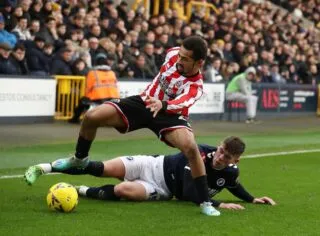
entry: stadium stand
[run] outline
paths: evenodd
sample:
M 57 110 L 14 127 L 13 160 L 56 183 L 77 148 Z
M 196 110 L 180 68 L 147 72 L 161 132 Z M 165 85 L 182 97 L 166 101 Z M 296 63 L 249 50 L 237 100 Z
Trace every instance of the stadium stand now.
M 244 71 L 248 66 L 254 66 L 258 72 L 258 82 L 277 83 L 316 84 L 320 82 L 319 15 L 319 5 L 316 0 L 302 1 L 271 1 L 226 0 L 196 1 L 211 6 L 203 8 L 201 4 L 192 5 L 189 1 L 154 1 L 159 13 L 153 16 L 154 9 L 146 10 L 145 5 L 147 1 L 135 1 L 134 7 L 126 1 L 96 0 L 3 0 L 0 6 L 0 42 L 8 45 L 1 45 L 0 66 L 7 63 L 5 58 L 8 52 L 14 56 L 11 50 L 18 43 L 26 48 L 26 69 L 17 71 L 17 74 L 47 75 L 58 73 L 62 75 L 84 75 L 96 62 L 97 58 L 104 56 L 113 58 L 115 62 L 112 68 L 119 78 L 134 77 L 150 80 L 157 72 L 166 49 L 179 44 L 187 35 L 195 34 L 203 36 L 209 44 L 208 59 L 204 69 L 207 81 L 220 82 L 227 82 L 237 74 Z M 307 17 L 313 23 L 306 28 L 301 19 Z M 57 70 L 58 65 L 64 65 L 64 69 Z M 1 70 L 1 74 L 8 73 Z

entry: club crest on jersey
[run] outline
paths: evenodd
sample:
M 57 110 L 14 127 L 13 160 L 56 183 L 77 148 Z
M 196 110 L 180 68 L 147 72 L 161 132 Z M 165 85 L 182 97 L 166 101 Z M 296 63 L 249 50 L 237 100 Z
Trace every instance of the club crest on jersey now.
M 169 86 L 169 82 L 166 80 L 166 76 L 161 74 L 160 78 L 159 79 L 160 86 L 163 91 L 166 91 L 167 90 Z
M 176 86 L 177 87 L 181 87 L 183 85 L 183 81 L 177 81 Z
M 176 97 L 176 93 L 175 95 L 174 90 L 173 88 L 169 88 L 170 83 L 166 80 L 166 76 L 161 74 L 160 79 L 159 77 L 159 82 L 161 89 L 168 97 L 172 98 L 172 99 Z
M 216 183 L 217 183 L 218 186 L 223 186 L 225 183 L 225 179 L 223 178 L 219 178 Z

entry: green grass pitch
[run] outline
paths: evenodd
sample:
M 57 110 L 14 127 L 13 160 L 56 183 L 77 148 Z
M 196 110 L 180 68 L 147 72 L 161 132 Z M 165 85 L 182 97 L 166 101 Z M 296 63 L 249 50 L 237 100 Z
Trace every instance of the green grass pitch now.
M 86 176 L 52 175 L 42 177 L 31 187 L 26 185 L 21 178 L 0 179 L 0 235 L 155 235 L 238 235 L 320 235 L 319 215 L 320 203 L 319 199 L 320 193 L 320 152 L 309 152 L 311 153 L 283 155 L 250 159 L 243 158 L 239 164 L 241 183 L 255 196 L 259 197 L 268 195 L 278 203 L 275 207 L 242 203 L 246 209 L 242 211 L 221 210 L 222 214 L 218 217 L 208 217 L 200 214 L 199 208 L 191 203 L 179 202 L 174 200 L 166 202 L 105 202 L 81 198 L 79 204 L 74 212 L 68 214 L 48 211 L 45 198 L 50 186 L 58 182 L 67 182 L 77 185 L 81 184 L 96 186 L 107 183 L 113 183 L 117 181 Z M 62 143 L 37 146 L 0 148 L 0 176 L 9 175 L 21 175 L 27 166 L 41 162 L 48 162 L 73 152 L 74 143 Z M 246 155 L 252 154 L 314 149 L 320 148 L 320 132 L 316 131 L 283 132 L 267 134 L 245 134 L 241 135 L 248 145 Z M 166 147 L 154 138 L 106 141 L 100 140 L 94 143 L 91 154 L 92 160 L 102 160 L 125 154 L 138 154 L 173 153 L 177 150 Z M 216 144 L 226 134 L 217 134 L 213 136 L 204 136 L 196 137 L 199 143 Z M 228 202 L 240 202 L 226 190 L 219 194 L 214 198 Z

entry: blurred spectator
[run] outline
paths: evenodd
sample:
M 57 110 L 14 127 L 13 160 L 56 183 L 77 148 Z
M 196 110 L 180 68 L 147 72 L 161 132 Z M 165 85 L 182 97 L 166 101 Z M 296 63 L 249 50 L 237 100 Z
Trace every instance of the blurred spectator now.
M 40 21 L 38 20 L 32 20 L 29 27 L 29 31 L 31 36 L 31 40 L 35 40 L 34 39 L 36 35 L 36 34 L 40 32 Z
M 232 44 L 231 42 L 227 42 L 225 45 L 223 52 L 224 58 L 225 60 L 230 62 L 234 61 L 234 59 L 232 51 Z
M 20 4 L 22 8 L 23 12 L 23 16 L 26 17 L 28 22 L 32 21 L 31 20 L 31 17 L 29 11 L 32 1 L 33 0 L 20 0 Z
M 312 64 L 311 66 L 310 64 L 310 70 L 312 82 L 313 85 L 318 84 L 320 83 L 320 74 L 319 72 L 316 64 Z
M 16 6 L 13 10 L 13 11 L 8 21 L 9 22 L 5 22 L 6 24 L 6 29 L 7 31 L 11 31 L 16 25 L 19 17 L 23 16 L 23 11 L 21 6 Z
M 86 64 L 86 63 L 83 59 L 79 58 L 75 60 L 72 65 L 72 73 L 73 75 L 86 76 L 89 70 L 89 69 Z
M 272 83 L 273 81 L 270 71 L 270 68 L 268 64 L 264 64 L 259 67 L 258 68 L 261 75 L 261 82 L 264 83 Z
M 125 58 L 124 49 L 123 43 L 118 43 L 116 47 L 116 55 L 117 61 L 115 65 L 115 73 L 116 73 L 118 77 L 123 77 L 127 76 L 128 60 L 129 59 Z
M 106 101 L 113 99 L 117 99 L 120 98 L 120 92 L 118 87 L 117 80 L 115 73 L 113 72 L 108 64 L 107 59 L 103 57 L 99 57 L 97 61 L 96 66 L 91 69 L 87 75 L 86 82 L 85 97 L 81 98 L 80 101 L 79 106 L 75 108 L 74 115 L 69 121 L 71 123 L 79 123 L 79 119 L 81 115 L 84 111 L 89 109 L 90 105 L 95 104 L 101 104 Z
M 165 58 L 165 51 L 162 45 L 160 44 L 162 43 L 156 42 L 154 45 L 154 49 L 155 63 L 157 67 L 157 69 L 158 71 L 164 62 Z
M 37 20 L 43 24 L 44 22 L 44 18 L 41 11 L 43 6 L 43 4 L 41 0 L 36 0 L 32 3 L 30 11 L 29 10 L 30 14 L 32 20 Z
M 127 11 L 128 3 L 125 1 L 121 1 L 121 2 L 117 8 L 116 8 L 118 12 L 119 17 L 125 21 L 127 17 Z
M 95 38 L 99 39 L 104 36 L 101 30 L 101 29 L 100 25 L 96 24 L 94 24 L 90 26 L 88 34 L 87 33 L 86 38 L 97 37 Z
M 91 58 L 91 62 L 93 66 L 95 65 L 95 61 L 96 55 L 100 52 L 98 51 L 99 47 L 99 41 L 96 37 L 93 37 L 89 38 L 89 51 Z
M 73 52 L 72 50 L 66 47 L 58 51 L 56 58 L 54 59 L 50 68 L 50 73 L 54 75 L 71 75 L 73 74 L 72 71 L 71 63 Z
M 26 57 L 27 59 L 27 63 L 29 66 L 30 74 L 32 75 L 36 75 L 43 76 L 48 74 L 49 70 L 49 64 L 47 58 L 44 53 L 43 50 L 45 43 L 45 39 L 39 36 L 36 36 L 34 40 L 27 49 Z
M 58 24 L 57 31 L 57 32 L 59 39 L 63 40 L 63 41 L 67 39 L 67 26 L 64 24 L 60 24 L 59 26 Z
M 158 73 L 158 70 L 155 62 L 154 49 L 154 45 L 150 43 L 146 43 L 144 47 L 143 54 L 145 57 L 145 67 L 148 72 L 149 70 L 153 77 L 154 76 Z
M 28 28 L 27 29 L 28 24 L 28 20 L 27 17 L 23 16 L 18 19 L 18 21 L 17 26 L 11 31 L 14 33 L 15 33 L 19 41 L 20 40 L 32 40 L 32 37 L 30 32 Z
M 222 61 L 219 57 L 217 57 L 213 59 L 211 64 L 208 67 L 205 72 L 204 76 L 206 81 L 215 82 L 222 82 L 223 80 L 223 78 L 220 72 Z
M 11 22 L 11 20 L 14 8 L 17 2 L 16 1 L 16 0 L 13 1 L 9 0 L 4 0 L 3 5 L 1 3 L 0 7 L 0 11 L 2 14 L 4 18 L 4 21 L 8 24 L 6 24 L 5 28 L 7 31 L 11 31 L 11 29 L 8 23 L 9 22 Z
M 141 54 L 137 56 L 134 63 L 133 64 L 129 64 L 129 75 L 134 78 L 139 79 L 152 79 L 153 77 L 153 73 L 146 68 L 146 63 L 145 56 Z
M 43 52 L 46 58 L 46 60 L 49 66 L 50 65 L 51 65 L 53 60 L 54 54 L 54 47 L 53 45 L 49 43 L 45 43 L 44 47 L 43 48 Z
M 312 77 L 310 71 L 308 69 L 307 65 L 304 63 L 300 64 L 300 65 L 297 70 L 297 74 L 299 79 L 299 83 L 304 84 L 311 84 L 312 80 Z
M 274 62 L 271 66 L 271 77 L 273 82 L 279 84 L 285 84 L 286 82 L 286 80 L 280 75 L 279 70 L 279 66 L 277 62 Z
M 0 41 L 0 74 L 9 74 L 11 75 L 16 73 L 15 69 L 12 63 L 9 59 L 12 49 L 8 43 L 1 43 Z
M 25 75 L 29 74 L 29 70 L 25 56 L 26 51 L 24 45 L 21 43 L 17 43 L 10 56 L 9 60 L 10 60 L 15 72 L 15 74 L 21 75 Z
M 55 18 L 49 17 L 46 21 L 45 27 L 36 35 L 42 36 L 40 37 L 44 38 L 45 42 L 48 43 L 55 45 L 57 45 L 59 38 L 57 31 L 56 22 Z
M 252 95 L 252 82 L 255 78 L 256 74 L 256 71 L 254 67 L 249 67 L 245 72 L 238 75 L 234 77 L 228 85 L 226 91 L 226 100 L 229 101 L 236 101 L 241 102 L 246 104 L 247 116 L 246 124 L 247 123 L 255 123 L 256 121 L 256 115 L 257 103 L 258 99 L 256 96 Z
M 242 59 L 242 57 L 245 51 L 245 45 L 242 41 L 238 41 L 235 45 L 235 46 L 232 51 L 232 56 L 235 62 L 239 64 L 240 64 L 240 63 Z
M 10 33 L 4 29 L 5 27 L 5 20 L 2 14 L 0 14 L 0 43 L 6 43 L 12 48 L 14 47 L 17 41 L 16 37 L 15 35 Z

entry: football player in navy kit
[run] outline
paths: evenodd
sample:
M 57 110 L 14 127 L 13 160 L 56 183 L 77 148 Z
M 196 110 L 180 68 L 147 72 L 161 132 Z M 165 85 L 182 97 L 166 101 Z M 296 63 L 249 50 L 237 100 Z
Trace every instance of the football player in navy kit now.
M 181 152 L 173 155 L 146 155 L 124 156 L 109 160 L 104 162 L 96 161 L 90 161 L 88 166 L 84 169 L 72 168 L 62 171 L 56 170 L 50 163 L 38 164 L 37 167 L 42 169 L 42 173 L 59 172 L 76 175 L 77 174 L 88 174 L 99 177 L 113 177 L 124 181 L 118 184 L 114 185 L 109 184 L 99 187 L 93 187 L 81 186 L 77 187 L 79 194 L 90 198 L 105 200 L 117 200 L 124 199 L 140 201 L 147 200 L 169 200 L 174 197 L 180 200 L 191 201 L 200 205 L 201 201 L 198 195 L 196 189 L 187 160 Z M 245 149 L 245 143 L 238 137 L 231 136 L 226 138 L 218 147 L 214 147 L 207 145 L 198 145 L 203 160 L 206 168 L 209 191 L 211 198 L 225 188 L 229 190 L 233 195 L 246 202 L 276 205 L 275 201 L 268 197 L 255 197 L 248 193 L 238 180 L 239 174 L 239 169 L 236 164 L 238 163 Z M 225 203 L 212 199 L 212 206 L 228 209 L 244 209 L 243 205 L 231 203 Z

